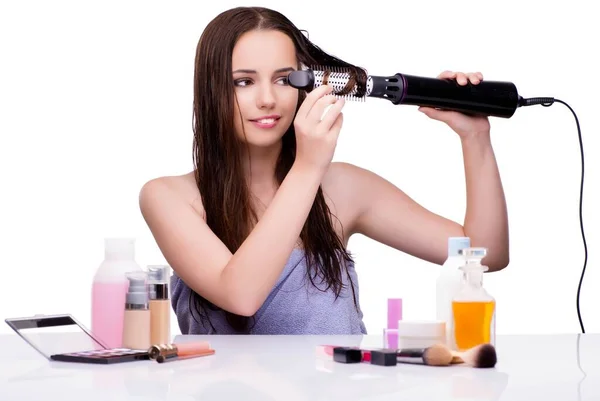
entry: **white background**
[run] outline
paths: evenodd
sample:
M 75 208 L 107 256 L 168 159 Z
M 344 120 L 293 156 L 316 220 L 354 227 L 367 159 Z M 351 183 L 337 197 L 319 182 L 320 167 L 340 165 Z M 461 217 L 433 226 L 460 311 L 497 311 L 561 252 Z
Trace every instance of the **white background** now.
M 92 1 L 4 2 L 0 7 L 0 240 L 0 318 L 69 312 L 89 326 L 92 276 L 103 257 L 104 236 L 136 236 L 138 261 L 142 265 L 165 262 L 138 210 L 138 189 L 152 177 L 186 173 L 192 169 L 192 84 L 195 47 L 205 25 L 221 11 L 237 5 L 265 5 L 282 11 L 320 47 L 377 75 L 408 74 L 435 76 L 443 70 L 482 71 L 486 79 L 513 81 L 524 97 L 552 96 L 568 102 L 580 117 L 586 154 L 584 221 L 590 254 L 581 299 L 581 308 L 587 332 L 600 331 L 599 297 L 598 216 L 599 149 L 598 94 L 598 29 L 591 2 L 517 2 L 443 1 L 387 3 L 372 1 L 355 7 L 336 2 L 226 1 L 202 2 Z M 498 334 L 579 332 L 575 298 L 584 256 L 578 217 L 580 157 L 575 120 L 566 106 L 558 104 L 519 109 L 510 120 L 492 119 L 493 142 L 506 192 L 510 216 L 511 262 L 506 270 L 485 276 L 485 286 L 498 302 Z M 448 127 L 417 112 L 415 107 L 395 106 L 383 100 L 372 99 L 364 103 L 346 103 L 344 126 L 335 157 L 378 172 L 434 212 L 462 222 L 465 209 L 464 173 L 459 139 Z M 350 246 L 357 260 L 365 322 L 370 333 L 378 333 L 385 324 L 387 297 L 403 297 L 407 320 L 433 317 L 435 277 L 439 268 L 362 237 L 354 237 Z M 11 330 L 2 323 L 0 333 Z M 180 332 L 173 319 L 173 333 Z

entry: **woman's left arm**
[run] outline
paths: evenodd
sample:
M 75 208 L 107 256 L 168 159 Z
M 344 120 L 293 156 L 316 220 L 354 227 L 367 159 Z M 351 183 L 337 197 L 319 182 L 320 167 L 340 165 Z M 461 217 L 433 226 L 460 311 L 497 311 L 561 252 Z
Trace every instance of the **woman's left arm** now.
M 422 107 L 418 109 L 431 118 L 445 123 L 457 133 L 461 140 L 464 162 L 467 197 L 467 208 L 463 226 L 456 223 L 423 208 L 398 188 L 375 174 L 363 169 L 356 169 L 352 174 L 355 179 L 357 195 L 355 199 L 358 210 L 353 231 L 423 259 L 436 263 L 443 263 L 447 256 L 447 238 L 451 236 L 468 236 L 471 240 L 471 247 L 488 247 L 488 254 L 484 261 L 491 271 L 499 271 L 509 264 L 509 234 L 506 201 L 498 168 L 491 142 L 489 120 L 485 117 L 473 117 L 456 112 Z M 456 79 L 459 84 L 464 85 L 469 81 L 476 86 L 484 77 L 479 73 L 466 74 L 444 71 L 438 78 Z
M 506 201 L 496 160 L 489 135 L 484 133 L 470 138 L 461 138 L 464 163 L 466 186 L 466 202 L 467 206 L 464 222 L 464 228 L 465 236 L 471 237 L 471 246 L 482 246 L 488 248 L 488 253 L 485 262 L 492 271 L 501 270 L 509 264 L 509 233 Z

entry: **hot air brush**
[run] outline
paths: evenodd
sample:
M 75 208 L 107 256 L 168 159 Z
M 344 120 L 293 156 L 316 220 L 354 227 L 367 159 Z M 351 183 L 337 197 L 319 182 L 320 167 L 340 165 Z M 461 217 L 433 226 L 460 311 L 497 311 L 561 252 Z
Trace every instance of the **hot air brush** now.
M 331 68 L 318 66 L 291 72 L 288 77 L 288 82 L 292 87 L 305 90 L 309 92 L 321 85 L 328 84 L 333 87 L 332 94 L 351 100 L 363 101 L 368 97 L 386 99 L 395 105 L 411 105 L 458 111 L 467 114 L 481 115 L 510 118 L 518 107 L 536 104 L 549 105 L 554 102 L 554 98 L 534 98 L 526 99 L 520 96 L 515 85 L 511 82 L 495 81 L 483 81 L 476 85 L 469 83 L 465 85 L 459 85 L 455 80 L 423 77 L 398 73 L 391 76 L 381 76 L 369 75 L 360 69 L 353 70 L 340 67 Z

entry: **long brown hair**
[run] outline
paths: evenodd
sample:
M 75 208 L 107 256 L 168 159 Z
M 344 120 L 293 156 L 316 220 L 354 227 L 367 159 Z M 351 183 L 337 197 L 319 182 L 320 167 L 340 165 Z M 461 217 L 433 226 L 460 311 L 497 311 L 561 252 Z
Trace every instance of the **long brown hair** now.
M 319 65 L 349 68 L 357 74 L 364 74 L 364 70 L 326 53 L 309 41 L 305 34 L 281 13 L 263 7 L 238 7 L 221 13 L 207 25 L 198 42 L 195 61 L 193 126 L 194 132 L 193 155 L 196 182 L 205 212 L 207 224 L 233 254 L 237 250 L 251 231 L 258 218 L 251 204 L 250 191 L 243 172 L 241 143 L 235 134 L 233 119 L 235 95 L 232 74 L 232 54 L 234 46 L 242 34 L 257 29 L 281 31 L 289 36 L 295 45 L 298 62 L 308 66 Z M 331 219 L 335 218 L 328 207 L 320 187 L 300 235 L 309 269 L 311 284 L 318 275 L 326 284 L 325 290 L 332 288 L 337 298 L 343 288 L 342 275 L 344 271 L 350 281 L 355 304 L 357 305 L 353 282 L 347 272 L 345 262 L 352 261 L 351 256 L 336 233 Z M 292 123 L 283 136 L 281 151 L 276 167 L 276 179 L 280 185 L 295 161 L 296 147 L 294 127 Z M 207 320 L 208 316 L 199 312 L 220 309 L 192 290 L 190 308 L 194 306 L 202 319 Z M 225 312 L 228 324 L 237 332 L 246 332 L 251 328 L 248 318 Z M 300 90 L 298 106 L 306 96 Z

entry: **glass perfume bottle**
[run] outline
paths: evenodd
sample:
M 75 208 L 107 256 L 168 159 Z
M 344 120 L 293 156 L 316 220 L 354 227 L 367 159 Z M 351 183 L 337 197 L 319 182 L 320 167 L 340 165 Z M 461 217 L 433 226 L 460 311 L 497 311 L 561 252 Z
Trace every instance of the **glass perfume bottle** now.
M 496 300 L 483 288 L 483 273 L 488 270 L 487 266 L 482 265 L 481 261 L 487 254 L 487 248 L 467 248 L 460 251 L 465 261 L 460 268 L 463 272 L 462 286 L 452 300 L 452 311 L 454 320 L 453 335 L 453 348 L 460 351 L 464 351 L 478 345 L 487 343 L 495 345 L 495 332 Z

